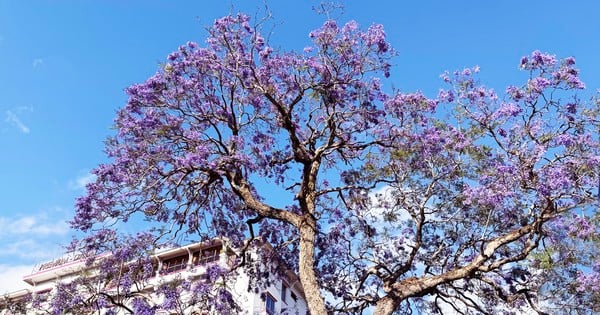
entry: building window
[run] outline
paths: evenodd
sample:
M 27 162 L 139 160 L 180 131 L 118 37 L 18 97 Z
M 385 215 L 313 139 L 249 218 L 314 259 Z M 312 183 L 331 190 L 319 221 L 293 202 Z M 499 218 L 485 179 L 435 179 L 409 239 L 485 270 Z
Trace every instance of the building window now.
M 204 249 L 198 252 L 194 253 L 194 263 L 195 265 L 199 265 L 208 264 L 209 263 L 218 261 L 220 258 L 221 246 L 216 246 L 218 247 L 213 247 Z
M 269 315 L 274 315 L 275 313 L 275 305 L 276 301 L 274 297 L 268 293 L 267 292 L 265 300 L 266 312 Z
M 286 284 L 282 282 L 281 294 L 281 298 L 282 302 L 284 302 L 285 304 L 286 300 L 287 292 L 287 288 Z
M 188 255 L 181 255 L 183 256 L 178 256 L 173 258 L 167 259 L 163 262 L 163 266 L 162 269 L 163 273 L 170 273 L 185 269 L 187 268 L 188 260 L 189 259 Z
M 295 301 L 297 301 L 297 297 L 295 293 L 293 292 L 290 293 L 292 299 Z

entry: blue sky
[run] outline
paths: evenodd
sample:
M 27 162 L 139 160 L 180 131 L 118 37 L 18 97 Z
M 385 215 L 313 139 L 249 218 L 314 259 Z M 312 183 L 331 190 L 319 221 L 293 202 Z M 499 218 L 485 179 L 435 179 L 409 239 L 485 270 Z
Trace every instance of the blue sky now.
M 65 222 L 73 215 L 74 198 L 82 194 L 91 169 L 105 160 L 102 141 L 114 132 L 111 127 L 115 111 L 126 102 L 123 89 L 150 76 L 169 53 L 188 40 L 202 43 L 205 37 L 204 28 L 216 18 L 231 12 L 243 11 L 253 15 L 263 13 L 264 1 L 198 1 L 108 0 L 98 1 L 74 0 L 34 1 L 0 0 L 0 211 L 0 293 L 21 287 L 20 277 L 32 270 L 33 266 L 60 254 L 60 245 L 69 241 L 72 234 Z M 399 52 L 392 74 L 392 85 L 406 91 L 421 90 L 432 97 L 442 85 L 439 75 L 442 71 L 480 65 L 482 81 L 500 91 L 507 85 L 522 82 L 527 74 L 517 71 L 519 58 L 536 49 L 562 56 L 575 56 L 590 93 L 600 86 L 600 60 L 597 56 L 600 46 L 600 21 L 596 15 L 600 8 L 597 1 L 413 1 L 348 1 L 339 1 L 345 5 L 343 15 L 332 14 L 343 22 L 353 19 L 365 27 L 373 23 L 383 23 L 390 42 Z M 308 43 L 308 33 L 322 23 L 325 17 L 311 10 L 319 1 L 272 1 L 268 2 L 276 25 L 271 38 L 272 44 L 286 50 L 301 49 Z

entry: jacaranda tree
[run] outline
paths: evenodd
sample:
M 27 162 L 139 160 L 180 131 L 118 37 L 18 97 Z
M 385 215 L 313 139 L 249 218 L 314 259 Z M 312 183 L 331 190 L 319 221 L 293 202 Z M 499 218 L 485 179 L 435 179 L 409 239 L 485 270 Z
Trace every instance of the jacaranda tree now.
M 110 162 L 95 169 L 96 181 L 87 186 L 87 194 L 78 200 L 73 227 L 89 234 L 79 245 L 99 253 L 130 223 L 145 219 L 149 228 L 142 239 L 157 243 L 187 235 L 192 239 L 226 238 L 241 249 L 246 239 L 258 236 L 272 244 L 282 258 L 300 275 L 311 314 L 360 313 L 369 307 L 376 314 L 455 311 L 494 314 L 518 312 L 587 313 L 600 310 L 600 284 L 598 191 L 600 162 L 599 131 L 599 103 L 591 96 L 578 96 L 584 88 L 573 58 L 562 59 L 537 51 L 520 61 L 519 83 L 498 94 L 477 80 L 477 67 L 443 75 L 443 88 L 435 98 L 384 88 L 390 85 L 391 58 L 395 55 L 380 24 L 361 30 L 355 21 L 342 25 L 330 19 L 309 35 L 312 44 L 299 53 L 271 46 L 248 16 L 240 14 L 217 19 L 209 30 L 205 44 L 187 43 L 171 54 L 156 74 L 143 83 L 127 88 L 129 99 L 115 119 L 116 134 L 105 143 Z

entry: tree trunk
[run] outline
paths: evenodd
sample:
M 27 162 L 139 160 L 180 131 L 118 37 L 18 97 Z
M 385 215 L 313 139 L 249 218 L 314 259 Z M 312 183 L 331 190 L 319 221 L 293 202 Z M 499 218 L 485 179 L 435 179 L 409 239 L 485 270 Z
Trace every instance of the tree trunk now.
M 386 295 L 378 301 L 377 301 L 373 315 L 388 315 L 392 314 L 397 307 L 400 302 L 401 301 L 397 298 L 391 297 L 390 295 Z
M 305 295 L 309 310 L 311 315 L 327 315 L 327 313 L 324 300 L 320 292 L 320 288 L 316 276 L 314 269 L 315 263 L 314 255 L 315 231 L 313 226 L 307 222 L 302 222 L 300 228 L 299 277 L 304 290 Z

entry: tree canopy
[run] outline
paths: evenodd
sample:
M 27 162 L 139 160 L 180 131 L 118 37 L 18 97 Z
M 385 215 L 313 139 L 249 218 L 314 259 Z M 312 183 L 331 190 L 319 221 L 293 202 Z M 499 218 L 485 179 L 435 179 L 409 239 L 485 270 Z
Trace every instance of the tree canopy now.
M 145 249 L 166 240 L 224 238 L 242 249 L 247 239 L 260 238 L 270 242 L 279 254 L 299 275 L 312 315 L 334 313 L 355 314 L 371 307 L 375 314 L 445 312 L 496 314 L 530 311 L 541 313 L 585 313 L 600 310 L 600 283 L 598 191 L 600 162 L 598 101 L 593 96 L 581 97 L 584 88 L 573 58 L 560 59 L 537 50 L 520 61 L 519 81 L 500 93 L 479 83 L 478 66 L 442 75 L 442 88 L 435 97 L 389 89 L 394 49 L 388 44 L 382 25 L 372 25 L 364 30 L 352 21 L 342 25 L 331 19 L 309 34 L 312 44 L 299 52 L 274 47 L 261 32 L 260 25 L 243 14 L 226 16 L 213 22 L 204 45 L 189 42 L 170 55 L 154 76 L 128 88 L 129 102 L 118 112 L 115 122 L 116 133 L 105 143 L 110 162 L 95 168 L 96 180 L 87 186 L 87 194 L 78 199 L 72 226 L 88 234 L 78 245 L 95 252 L 115 251 L 132 244 L 131 237 L 120 236 L 122 227 L 143 217 L 150 228 L 137 238 L 133 249 Z M 130 261 L 137 256 L 129 251 L 121 257 Z

